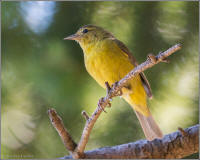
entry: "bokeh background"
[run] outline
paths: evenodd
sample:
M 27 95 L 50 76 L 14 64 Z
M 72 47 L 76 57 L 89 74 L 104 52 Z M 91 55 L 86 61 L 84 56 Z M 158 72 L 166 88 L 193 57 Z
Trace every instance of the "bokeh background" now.
M 40 1 L 36 2 L 2 2 L 1 10 L 2 16 L 2 35 L 1 39 L 2 53 L 2 65 L 1 78 L 2 82 L 1 121 L 1 145 L 2 149 L 1 158 L 55 158 L 64 156 L 68 154 L 57 133 L 50 123 L 47 114 L 47 108 L 54 107 L 63 119 L 64 123 L 76 141 L 80 139 L 81 133 L 85 123 L 84 119 L 81 115 L 81 111 L 84 110 L 91 114 L 97 106 L 98 99 L 106 94 L 106 91 L 101 88 L 89 75 L 85 69 L 82 51 L 78 44 L 72 41 L 64 41 L 63 38 L 70 34 L 75 33 L 80 26 L 87 24 L 93 24 L 101 26 L 111 32 L 119 39 L 125 43 L 132 52 L 140 64 L 145 60 L 148 53 L 152 53 L 156 54 L 168 48 L 177 43 L 181 43 L 183 46 L 182 50 L 177 52 L 168 58 L 172 61 L 169 64 L 161 63 L 144 72 L 148 78 L 152 88 L 154 97 L 153 100 L 149 101 L 149 106 L 156 120 L 165 134 L 176 131 L 178 127 L 188 127 L 198 123 L 198 90 L 199 86 L 198 81 L 198 59 L 199 13 L 198 2 L 52 2 L 47 2 Z M 135 115 L 131 108 L 123 99 L 115 98 L 112 102 L 112 107 L 107 109 L 107 114 L 103 113 L 96 123 L 87 146 L 87 150 L 131 142 L 145 138 Z M 197 158 L 197 155 L 193 155 L 192 158 Z

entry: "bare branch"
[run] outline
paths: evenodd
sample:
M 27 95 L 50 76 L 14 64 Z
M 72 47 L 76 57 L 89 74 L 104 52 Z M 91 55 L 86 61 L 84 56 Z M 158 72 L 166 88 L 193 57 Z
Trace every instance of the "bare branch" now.
M 181 45 L 179 44 L 177 44 L 175 45 L 164 52 L 159 53 L 157 56 L 150 55 L 145 62 L 141 64 L 136 67 L 130 72 L 122 79 L 118 82 L 112 85 L 112 87 L 111 89 L 108 83 L 106 83 L 107 90 L 108 88 L 106 97 L 101 98 L 97 108 L 96 109 L 86 123 L 82 134 L 81 139 L 76 149 L 76 151 L 82 154 L 84 151 L 89 138 L 90 133 L 96 121 L 100 115 L 102 111 L 108 105 L 110 105 L 110 101 L 113 97 L 118 96 L 119 96 L 119 92 L 121 92 L 121 90 L 128 82 L 130 80 L 138 74 L 160 62 L 165 61 L 168 56 L 177 51 L 181 49 Z M 80 158 L 78 157 L 77 157 L 75 158 Z
M 73 140 L 69 133 L 65 128 L 62 120 L 58 115 L 55 110 L 56 109 L 51 108 L 53 109 L 49 109 L 48 111 L 48 114 L 52 124 L 59 134 L 64 144 L 64 145 L 66 148 L 70 153 L 70 154 L 74 154 L 73 153 L 77 145 Z
M 126 144 L 119 145 L 110 147 L 106 147 L 93 150 L 85 152 L 85 158 L 88 159 L 171 159 L 182 158 L 198 152 L 199 150 L 199 125 L 196 125 L 191 127 L 184 130 L 182 129 L 186 134 L 183 134 L 179 131 L 174 132 L 170 134 L 164 136 L 163 139 L 156 139 L 152 141 L 142 140 Z M 73 157 L 69 156 L 67 156 L 62 158 L 63 159 L 70 159 Z

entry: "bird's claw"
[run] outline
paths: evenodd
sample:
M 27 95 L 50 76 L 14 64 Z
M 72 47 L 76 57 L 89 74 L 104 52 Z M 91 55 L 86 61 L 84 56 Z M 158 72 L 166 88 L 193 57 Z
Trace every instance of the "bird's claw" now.
M 112 88 L 116 88 L 118 84 L 118 81 L 114 82 L 111 86 Z
M 115 89 L 118 85 L 119 82 L 117 80 L 114 84 L 113 83 L 111 87 Z M 117 96 L 122 96 L 123 95 L 122 90 L 121 88 L 116 95 Z
M 117 92 L 117 96 L 122 96 L 123 94 L 122 90 L 120 89 L 118 93 Z

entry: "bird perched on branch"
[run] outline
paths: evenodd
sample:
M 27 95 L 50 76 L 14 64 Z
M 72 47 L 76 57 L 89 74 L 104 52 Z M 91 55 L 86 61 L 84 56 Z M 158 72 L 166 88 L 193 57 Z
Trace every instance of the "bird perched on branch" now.
M 83 50 L 84 54 L 84 59 L 86 68 L 89 74 L 104 88 L 106 88 L 105 83 L 113 84 L 121 79 L 135 67 L 137 66 L 137 62 L 129 50 L 122 42 L 117 39 L 109 32 L 100 27 L 93 25 L 85 25 L 79 29 L 76 33 L 65 38 L 65 40 L 74 40 L 78 42 Z M 144 74 L 145 73 L 141 73 L 134 77 L 126 86 L 122 88 L 122 97 L 131 105 L 135 112 L 138 118 L 143 130 L 145 135 L 148 140 L 152 140 L 156 138 L 162 138 L 163 135 L 161 131 L 153 118 L 151 113 L 147 106 L 147 97 L 151 98 L 152 94 L 151 89 L 149 83 Z

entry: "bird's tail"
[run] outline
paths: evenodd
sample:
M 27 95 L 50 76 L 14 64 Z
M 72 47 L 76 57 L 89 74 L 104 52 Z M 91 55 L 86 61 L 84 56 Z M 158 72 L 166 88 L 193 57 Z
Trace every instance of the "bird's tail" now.
M 152 116 L 150 112 L 148 116 L 146 116 L 142 115 L 142 114 L 135 110 L 134 110 L 136 114 L 137 118 L 138 118 L 143 130 L 145 135 L 147 139 L 148 140 L 150 141 L 156 138 L 162 138 L 163 136 L 162 132 Z
M 159 127 L 155 121 L 148 108 L 146 98 L 146 94 L 144 88 L 143 89 L 142 85 L 136 85 L 133 91 L 133 93 L 127 93 L 125 89 L 121 91 L 123 92 L 123 98 L 129 103 L 135 112 L 137 117 L 138 118 L 145 135 L 147 140 L 152 140 L 156 138 L 162 138 L 163 136 L 162 132 Z

